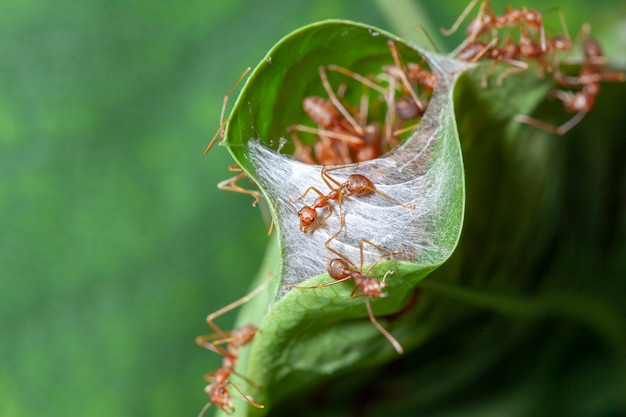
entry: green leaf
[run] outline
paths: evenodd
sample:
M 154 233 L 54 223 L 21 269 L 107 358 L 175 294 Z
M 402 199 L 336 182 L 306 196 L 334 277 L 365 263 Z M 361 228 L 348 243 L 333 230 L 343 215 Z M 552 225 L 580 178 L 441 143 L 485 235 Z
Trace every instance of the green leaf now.
M 455 79 L 466 65 L 406 44 L 394 36 L 372 27 L 345 21 L 326 21 L 300 29 L 280 41 L 252 73 L 233 108 L 223 144 L 229 149 L 235 160 L 261 188 L 273 207 L 276 200 L 278 231 L 274 233 L 264 268 L 259 275 L 258 282 L 271 272 L 273 279 L 267 294 L 252 301 L 242 309 L 238 324 L 253 323 L 261 327 L 251 348 L 248 366 L 242 356 L 239 371 L 259 385 L 252 396 L 267 407 L 297 390 L 326 378 L 331 374 L 380 363 L 396 356 L 392 346 L 370 322 L 363 298 L 350 299 L 353 284 L 346 283 L 313 290 L 280 290 L 282 284 L 317 285 L 332 281 L 326 273 L 328 256 L 325 246 L 330 234 L 323 230 L 305 234 L 298 229 L 297 205 L 287 201 L 298 198 L 309 186 L 327 189 L 320 176 L 321 166 L 303 164 L 277 152 L 292 153 L 293 145 L 285 139 L 287 126 L 305 120 L 301 104 L 305 96 L 325 94 L 318 73 L 318 66 L 333 64 L 356 70 L 360 74 L 378 74 L 382 66 L 393 64 L 388 41 L 395 42 L 404 62 L 419 62 L 424 58 L 436 74 L 438 82 L 427 111 L 416 130 L 404 144 L 381 158 L 332 172 L 340 180 L 357 171 L 373 181 L 377 189 L 406 204 L 413 204 L 416 208 L 408 209 L 378 195 L 343 200 L 342 210 L 346 217 L 346 227 L 331 244 L 356 264 L 360 264 L 359 243 L 362 238 L 371 241 L 391 252 L 402 252 L 398 259 L 378 263 L 372 272 L 378 278 L 389 270 L 387 296 L 372 303 L 377 318 L 403 309 L 420 281 L 449 258 L 457 244 L 462 224 L 465 197 L 462 159 L 454 115 L 452 93 Z M 408 319 L 420 309 L 410 309 L 405 316 L 397 320 L 380 320 L 406 348 L 421 337 Z M 382 254 L 366 245 L 364 265 L 373 263 Z M 336 213 L 325 223 L 333 233 L 339 229 L 339 217 Z M 240 401 L 236 411 L 245 416 L 246 402 Z

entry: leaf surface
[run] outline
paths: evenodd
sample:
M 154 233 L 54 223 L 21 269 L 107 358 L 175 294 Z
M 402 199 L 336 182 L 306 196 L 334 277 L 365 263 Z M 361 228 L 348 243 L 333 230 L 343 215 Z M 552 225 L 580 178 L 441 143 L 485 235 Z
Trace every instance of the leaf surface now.
M 414 315 L 417 309 L 408 307 L 405 316 L 392 322 L 381 318 L 403 309 L 411 299 L 414 289 L 422 279 L 448 259 L 457 243 L 462 225 L 465 195 L 462 158 L 454 114 L 452 91 L 456 77 L 465 67 L 458 62 L 407 44 L 394 36 L 372 27 L 345 21 L 327 21 L 305 27 L 287 36 L 272 49 L 248 79 L 233 109 L 223 142 L 238 163 L 260 187 L 276 211 L 277 229 L 258 280 L 272 273 L 272 281 L 267 295 L 249 303 L 242 309 L 238 324 L 254 323 L 261 327 L 251 348 L 248 365 L 239 370 L 261 387 L 253 396 L 266 407 L 301 388 L 324 379 L 331 374 L 382 362 L 396 356 L 392 346 L 369 321 L 363 298 L 350 299 L 353 284 L 349 282 L 312 290 L 299 289 L 281 290 L 283 284 L 319 285 L 333 280 L 326 273 L 329 255 L 324 243 L 341 227 L 338 208 L 325 224 L 329 228 L 306 234 L 299 230 L 296 212 L 304 202 L 290 204 L 312 185 L 325 193 L 329 190 L 320 177 L 321 167 L 292 161 L 293 144 L 286 138 L 286 127 L 306 120 L 301 104 L 304 97 L 325 94 L 318 73 L 318 66 L 333 64 L 345 67 L 364 75 L 380 73 L 382 66 L 393 64 L 388 41 L 395 43 L 404 62 L 421 62 L 424 58 L 439 79 L 425 115 L 411 136 L 400 146 L 380 158 L 335 171 L 332 176 L 343 182 L 351 173 L 361 173 L 374 182 L 376 189 L 413 208 L 404 207 L 379 195 L 346 198 L 341 207 L 346 226 L 330 245 L 358 266 L 373 264 L 382 253 L 365 243 L 363 260 L 358 249 L 361 240 L 366 239 L 390 252 L 399 252 L 395 259 L 377 263 L 370 273 L 380 279 L 389 270 L 387 296 L 372 303 L 376 316 L 407 347 L 415 337 L 415 330 L 406 317 Z M 241 401 L 236 411 L 245 416 L 245 402 Z

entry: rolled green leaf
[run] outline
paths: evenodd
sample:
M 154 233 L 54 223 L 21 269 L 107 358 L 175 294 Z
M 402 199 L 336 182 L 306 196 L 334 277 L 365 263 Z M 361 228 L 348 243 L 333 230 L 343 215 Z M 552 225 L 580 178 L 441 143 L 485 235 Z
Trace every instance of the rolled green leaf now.
M 368 275 L 380 278 L 388 272 L 386 295 L 371 303 L 380 322 L 403 344 L 414 331 L 406 318 L 415 312 L 407 303 L 419 281 L 449 258 L 457 244 L 462 225 L 465 196 L 462 158 L 453 109 L 452 90 L 456 77 L 467 65 L 407 44 L 393 35 L 369 26 L 345 21 L 326 21 L 300 29 L 281 40 L 255 69 L 243 88 L 230 116 L 224 142 L 236 161 L 260 187 L 276 211 L 277 226 L 259 282 L 269 273 L 273 277 L 267 293 L 245 305 L 238 320 L 240 324 L 254 323 L 260 327 L 246 363 L 243 352 L 239 371 L 260 386 L 243 390 L 267 408 L 254 412 L 263 413 L 276 401 L 333 373 L 376 364 L 397 356 L 392 346 L 370 322 L 363 297 L 349 298 L 354 286 L 352 281 L 318 289 L 281 289 L 284 284 L 311 286 L 333 281 L 326 272 L 329 259 L 335 256 L 324 247 L 329 238 L 341 229 L 339 211 L 345 215 L 345 226 L 329 244 L 364 272 L 381 256 L 381 250 L 364 243 L 363 260 L 358 247 L 364 239 L 395 255 L 392 259 L 377 263 Z M 321 178 L 321 166 L 303 164 L 290 158 L 293 147 L 286 130 L 288 126 L 306 120 L 301 104 L 304 97 L 325 94 L 319 76 L 318 67 L 335 64 L 365 75 L 381 73 L 383 65 L 393 65 L 388 40 L 394 41 L 403 61 L 418 63 L 425 59 L 438 80 L 427 110 L 416 129 L 402 145 L 380 158 L 333 171 L 332 176 L 342 183 L 351 174 L 358 173 L 370 179 L 377 190 L 392 198 L 374 194 L 363 197 L 350 196 L 342 200 L 341 207 L 335 202 L 334 213 L 315 233 L 302 233 L 296 211 L 317 196 L 314 192 L 303 201 L 291 204 L 311 185 L 326 194 L 330 191 Z M 237 414 L 246 415 L 247 402 L 237 401 Z M 385 321 L 384 317 L 404 309 L 406 316 Z

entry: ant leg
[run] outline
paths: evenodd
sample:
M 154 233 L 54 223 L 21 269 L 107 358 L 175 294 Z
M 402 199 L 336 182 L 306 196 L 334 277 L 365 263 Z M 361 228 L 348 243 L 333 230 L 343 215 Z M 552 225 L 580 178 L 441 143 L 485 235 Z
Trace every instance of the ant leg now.
M 475 41 L 479 34 L 481 28 L 481 24 L 476 24 L 473 30 L 459 46 L 453 50 L 450 54 L 450 56 L 455 57 L 469 44 Z M 482 21 L 484 15 L 488 14 L 493 17 L 493 11 L 489 2 L 489 0 L 483 0 L 479 9 L 477 16 L 474 21 L 478 22 Z
M 294 203 L 296 203 L 301 200 L 312 190 L 316 192 L 321 197 L 326 197 L 322 192 L 313 186 L 309 186 L 305 191 L 298 199 L 294 200 L 289 200 L 289 202 Z
M 359 244 L 360 248 L 360 263 L 361 261 L 360 269 L 363 270 L 364 255 L 363 244 L 366 243 L 377 249 L 377 250 L 383 254 L 377 258 L 375 262 L 370 265 L 370 266 L 364 274 L 364 275 L 368 275 L 375 266 L 377 264 L 384 259 L 390 257 L 397 255 L 403 254 L 405 251 L 399 251 L 389 252 L 377 245 L 370 241 L 365 239 L 361 239 Z
M 315 228 L 311 230 L 311 234 L 312 234 L 320 227 L 324 225 L 327 220 L 331 217 L 333 213 L 332 205 L 329 201 L 328 204 L 325 206 L 328 208 L 328 212 L 327 216 L 322 219 L 315 227 Z
M 495 68 L 498 62 L 499 61 L 492 61 L 489 66 L 487 70 L 483 76 L 481 80 L 481 87 L 485 89 L 488 85 L 488 78 Z
M 371 192 L 376 193 L 389 200 L 403 207 L 410 209 L 415 209 L 415 206 L 410 204 L 404 204 L 400 202 L 392 197 L 372 187 L 367 186 L 366 188 Z M 340 183 L 328 173 L 340 169 L 346 169 L 352 166 L 348 165 L 336 166 L 338 167 L 328 168 L 324 169 L 324 175 L 336 184 L 341 186 L 344 185 Z M 349 194 L 345 194 L 346 198 L 354 194 L 353 193 Z
M 594 74 L 588 74 L 576 76 L 564 76 L 558 69 L 554 73 L 554 77 L 560 85 L 571 88 L 583 86 L 587 84 L 598 82 L 622 82 L 626 81 L 626 74 L 618 71 L 605 71 Z
M 328 168 L 327 166 L 323 166 L 321 172 L 321 176 L 324 181 L 328 187 L 328 188 L 332 190 L 336 188 L 340 188 L 342 187 L 342 183 L 341 183 L 328 174 L 328 171 L 333 171 L 338 169 L 342 169 L 348 167 L 348 165 L 342 165 L 338 167 Z M 330 183 L 331 181 L 334 185 L 335 183 L 335 187 L 333 187 Z
M 198 417 L 203 417 L 206 412 L 208 409 L 213 403 L 214 402 L 210 401 L 206 404 L 204 405 L 199 414 Z
M 228 335 L 215 324 L 214 320 L 218 317 L 233 309 L 238 307 L 251 299 L 262 291 L 268 283 L 272 275 L 268 273 L 266 279 L 257 287 L 249 293 L 241 298 L 233 302 L 211 314 L 207 316 L 206 320 L 208 325 L 221 337 L 224 339 L 228 339 Z
M 575 115 L 568 121 L 557 128 L 556 133 L 558 135 L 563 135 L 576 125 L 584 118 L 587 113 L 587 111 L 581 112 L 583 111 L 579 112 Z
M 345 225 L 345 214 L 341 213 L 340 218 L 340 226 L 339 230 L 328 239 L 325 243 L 325 248 L 330 251 L 338 255 L 346 260 L 344 256 L 337 253 L 331 248 L 330 247 L 330 242 L 333 240 L 342 232 Z
M 302 162 L 309 164 L 315 164 L 316 162 L 313 157 L 312 147 L 306 146 L 302 144 L 297 135 L 296 132 L 292 131 L 291 134 L 293 142 L 295 146 L 295 150 L 293 156 L 292 154 L 293 159 Z
M 324 129 L 314 128 L 304 125 L 291 125 L 287 130 L 291 131 L 295 130 L 315 134 L 319 136 L 324 135 L 328 137 L 357 145 L 363 145 L 363 140 L 356 136 L 328 130 Z
M 413 131 L 419 124 L 417 123 L 412 125 L 411 125 L 394 131 L 393 134 L 395 136 L 401 135 L 407 132 Z
M 386 93 L 385 89 L 367 78 L 357 73 L 352 72 L 348 69 L 341 67 L 337 65 L 332 64 L 327 66 L 328 70 L 338 72 L 351 78 L 359 82 L 368 87 L 377 91 L 382 94 Z
M 236 329 L 224 332 L 228 337 L 219 339 L 220 335 L 216 333 L 208 335 L 200 336 L 196 337 L 196 343 L 202 347 L 224 356 L 232 356 L 232 352 L 227 349 L 220 347 L 220 345 L 228 345 L 243 346 L 250 343 L 259 329 L 254 326 L 243 326 Z
M 340 223 L 340 228 L 334 235 L 329 238 L 325 244 L 325 248 L 330 252 L 337 256 L 346 262 L 355 269 L 356 265 L 349 259 L 344 255 L 331 247 L 330 246 L 330 242 L 336 238 L 342 231 L 345 224 L 345 215 L 342 213 Z
M 459 16 L 450 29 L 440 28 L 440 32 L 445 36 L 449 36 L 456 32 L 461 24 L 465 19 L 469 13 L 475 6 L 479 0 L 472 0 Z
M 475 56 L 470 59 L 469 62 L 474 63 L 481 59 L 486 53 L 499 42 L 499 37 L 495 37 L 479 51 L 477 52 Z
M 341 103 L 332 89 L 329 83 L 326 72 L 323 66 L 319 68 L 319 72 L 322 83 L 329 96 L 329 98 L 335 107 L 344 117 L 350 124 L 357 133 L 359 135 L 363 135 L 363 129 L 354 119 Z
M 393 122 L 396 115 L 396 102 L 395 97 L 396 81 L 394 77 L 390 77 L 388 89 L 387 94 L 385 98 L 387 106 L 387 110 L 385 116 L 385 128 L 383 138 L 381 138 L 379 152 L 385 153 L 387 146 L 391 143 L 393 134 L 392 131 Z M 419 111 L 419 105 L 418 108 Z
M 330 263 L 327 256 L 327 267 L 328 275 L 335 281 L 328 282 L 317 286 L 307 287 L 302 287 L 291 285 L 284 286 L 283 288 L 292 288 L 292 287 L 304 289 L 311 289 L 327 287 L 333 285 L 353 279 L 353 275 L 349 272 L 350 265 L 355 266 L 352 262 L 343 255 L 329 247 L 330 242 L 338 236 L 341 232 L 345 223 L 344 215 L 342 215 L 340 229 L 333 235 L 329 238 L 325 244 L 326 249 L 332 253 L 334 253 L 340 257 L 339 259 L 335 258 Z M 338 267 L 333 265 L 337 261 L 341 261 Z M 342 261 L 345 265 L 340 265 Z
M 399 53 L 396 46 L 392 41 L 387 41 L 394 61 L 395 66 L 398 70 L 397 76 L 398 75 L 404 87 L 408 92 L 415 102 L 421 114 L 425 111 L 425 106 L 419 99 L 414 89 L 411 85 L 408 79 L 401 61 Z
M 248 396 L 243 393 L 235 384 L 230 381 L 225 385 L 230 385 L 237 390 L 244 399 L 251 405 L 257 408 L 263 408 L 265 407 L 261 404 L 255 402 Z
M 439 52 L 441 52 L 441 50 L 436 44 L 433 39 L 425 28 L 421 25 L 417 25 L 412 28 L 412 30 L 407 33 L 407 35 L 419 32 L 422 33 L 430 45 L 432 51 Z M 455 32 L 451 32 L 450 34 L 454 33 Z M 445 31 L 445 29 L 440 29 Z
M 204 156 L 209 152 L 214 145 L 219 135 L 221 141 L 224 137 L 225 127 L 229 119 L 224 119 L 225 111 L 228 101 L 230 95 L 241 81 L 249 72 L 252 69 L 248 66 L 233 85 L 228 91 L 223 100 L 223 104 L 220 117 L 220 126 L 209 144 L 204 152 Z
M 211 140 L 209 144 L 205 150 L 203 154 L 204 155 L 206 156 L 211 149 L 213 147 L 219 136 L 220 140 L 222 140 L 224 135 L 224 128 L 228 121 L 228 119 L 224 119 L 221 123 L 217 131 Z M 225 103 L 224 106 L 226 104 L 226 100 L 225 99 Z
M 345 224 L 345 215 L 342 214 L 341 221 L 341 225 L 339 230 L 326 241 L 325 246 L 327 250 L 336 255 L 353 267 L 356 267 L 349 259 L 342 254 L 335 250 L 330 247 L 330 242 L 338 236 L 342 231 L 343 227 Z M 293 288 L 306 289 L 313 289 L 322 288 L 337 284 L 343 282 L 347 281 L 353 278 L 352 275 L 348 275 L 348 276 L 331 281 L 320 285 L 308 287 L 303 287 L 295 285 L 287 285 L 283 286 L 283 289 Z M 330 263 L 327 262 L 327 268 L 329 271 L 331 270 Z
M 543 17 L 555 10 L 558 12 L 560 22 L 563 35 L 568 45 L 571 45 L 571 39 L 569 31 L 566 22 L 565 16 L 562 8 L 557 6 L 550 9 L 543 13 Z M 544 31 L 544 43 L 545 41 L 545 29 Z M 544 49 L 542 52 L 546 52 Z M 543 27 L 543 23 L 541 26 Z
M 240 185 L 235 184 L 240 180 L 248 176 L 248 174 L 240 168 L 235 168 L 236 164 L 229 166 L 229 170 L 232 172 L 236 172 L 240 171 L 239 174 L 229 179 L 222 181 L 216 185 L 218 189 L 223 190 L 241 193 L 250 195 L 254 200 L 251 206 L 255 207 L 259 200 L 261 193 L 257 191 L 253 190 L 249 190 L 239 186 Z
M 207 349 L 219 354 L 223 356 L 228 356 L 228 351 L 220 346 L 218 345 L 223 345 L 228 344 L 236 340 L 242 339 L 240 336 L 232 336 L 232 331 L 221 331 L 227 337 L 223 337 L 218 333 L 214 333 L 209 335 L 205 335 L 196 337 L 196 344 Z
M 528 69 L 528 64 L 524 62 L 512 59 L 506 59 L 502 62 L 506 62 L 514 67 L 503 72 L 498 76 L 497 81 L 497 85 L 500 86 L 503 84 L 503 80 L 507 77 L 517 73 L 522 72 Z
M 408 209 L 415 209 L 415 206 L 412 204 L 405 204 L 378 190 L 372 187 L 368 187 L 369 190 L 399 205 Z
M 274 205 L 274 209 L 272 214 L 272 218 L 268 232 L 269 237 L 272 233 L 274 226 L 275 220 L 277 213 L 277 211 L 278 203 L 281 202 L 287 206 L 292 212 L 295 216 L 297 213 L 293 208 L 293 207 L 287 204 L 281 197 L 277 198 Z
M 398 341 L 377 321 L 373 313 L 370 303 L 369 297 L 365 297 L 365 302 L 370 320 L 372 323 L 379 331 L 392 345 L 398 354 L 403 354 L 404 350 Z
M 587 112 L 578 112 L 578 113 L 571 118 L 571 119 L 560 126 L 555 126 L 553 125 L 528 116 L 519 114 L 515 116 L 515 120 L 522 123 L 541 129 L 560 136 L 564 135 L 566 133 L 583 119 Z
M 305 287 L 291 284 L 289 285 L 285 285 L 281 288 L 286 289 L 294 288 L 303 289 L 317 289 L 326 287 L 338 284 L 349 280 L 352 279 L 352 275 L 347 277 L 343 278 L 322 284 L 315 286 L 311 286 Z
M 322 175 L 323 175 L 327 176 L 330 180 L 338 186 L 341 186 L 341 183 L 335 179 L 331 177 L 328 173 L 333 171 L 350 168 L 356 166 L 353 164 L 349 165 L 345 164 L 347 165 L 342 165 L 329 168 L 330 167 L 323 167 L 323 171 Z
M 369 191 L 377 194 L 401 206 L 408 209 L 415 209 L 415 206 L 412 204 L 405 204 L 382 192 L 372 187 L 367 186 L 369 187 L 366 187 Z M 345 196 L 349 196 L 353 194 L 349 194 Z
M 381 283 L 385 283 L 386 281 L 387 276 L 389 275 L 393 275 L 394 273 L 394 271 L 390 270 L 386 272 L 381 280 Z
M 245 376 L 239 373 L 234 370 L 232 370 L 232 374 L 237 376 L 242 379 L 247 383 L 250 385 L 255 386 L 253 387 L 258 388 L 261 386 Z

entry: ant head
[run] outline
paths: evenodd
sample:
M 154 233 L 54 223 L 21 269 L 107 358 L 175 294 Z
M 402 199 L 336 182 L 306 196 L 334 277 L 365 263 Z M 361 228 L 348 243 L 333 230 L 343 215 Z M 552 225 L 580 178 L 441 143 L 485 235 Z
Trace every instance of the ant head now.
M 298 217 L 300 218 L 300 229 L 306 233 L 313 224 L 317 218 L 317 214 L 316 210 L 308 206 L 304 206 L 298 213 Z
M 535 28 L 539 28 L 541 26 L 542 22 L 542 15 L 538 10 L 534 9 L 529 9 L 526 13 L 525 18 L 526 22 L 531 26 Z
M 218 387 L 210 393 L 211 397 L 211 402 L 228 414 L 230 414 L 235 411 L 231 398 L 230 393 L 225 384 Z

